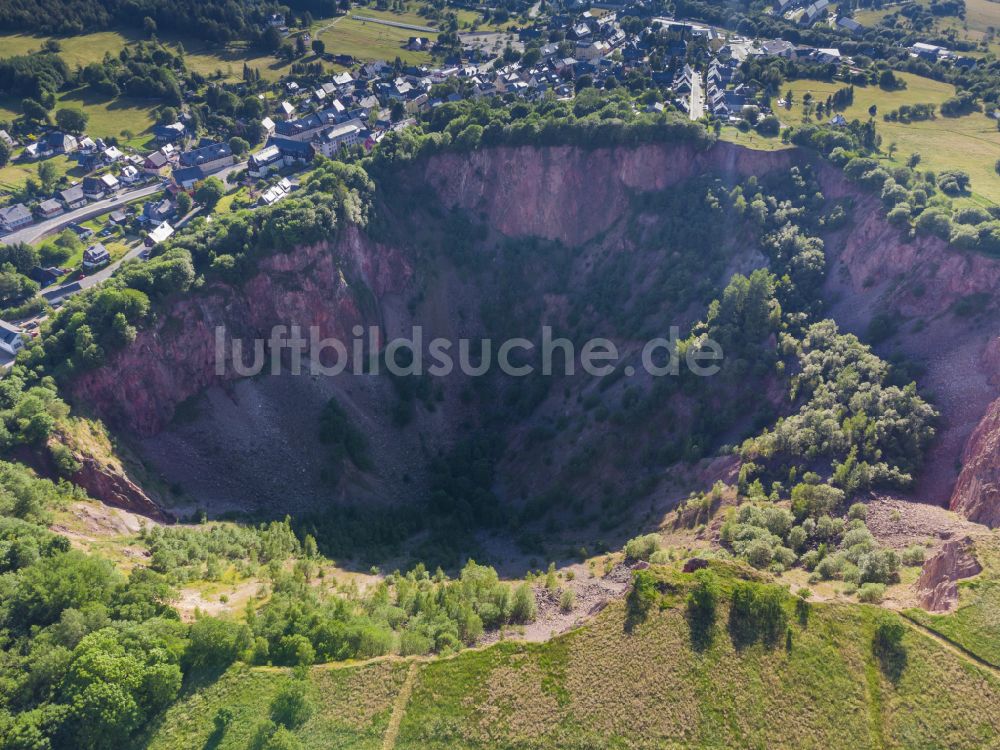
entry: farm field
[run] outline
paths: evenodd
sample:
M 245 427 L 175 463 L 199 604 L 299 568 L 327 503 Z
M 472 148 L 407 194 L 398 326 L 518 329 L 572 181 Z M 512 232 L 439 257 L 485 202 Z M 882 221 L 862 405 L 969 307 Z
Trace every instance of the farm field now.
M 971 199 L 980 204 L 1000 203 L 1000 178 L 994 168 L 1000 149 L 1000 134 L 994 121 L 979 113 L 956 118 L 938 116 L 933 120 L 906 124 L 884 121 L 881 115 L 904 104 L 927 103 L 939 104 L 954 94 L 954 86 L 913 75 L 904 73 L 899 75 L 907 82 L 907 89 L 889 92 L 876 87 L 855 87 L 854 104 L 842 113 L 848 119 L 867 119 L 869 106 L 877 105 L 876 127 L 882 138 L 882 150 L 886 151 L 891 142 L 897 145 L 896 160 L 903 162 L 913 151 L 921 154 L 923 167 L 937 171 L 955 169 L 966 171 L 971 176 L 973 195 Z M 790 110 L 779 109 L 777 115 L 785 125 L 802 123 L 802 98 L 809 91 L 815 99 L 824 99 L 843 86 L 840 82 L 827 82 L 806 79 L 790 82 L 787 87 L 793 91 L 794 101 Z

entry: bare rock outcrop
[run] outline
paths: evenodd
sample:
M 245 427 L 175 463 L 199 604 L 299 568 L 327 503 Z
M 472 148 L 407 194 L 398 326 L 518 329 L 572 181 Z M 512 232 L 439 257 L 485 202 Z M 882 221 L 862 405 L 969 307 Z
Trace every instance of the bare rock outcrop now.
M 951 609 L 958 603 L 958 590 L 957 581 L 977 575 L 982 569 L 972 553 L 972 539 L 968 537 L 960 540 L 947 541 L 939 551 L 925 562 L 916 585 L 920 604 L 926 611 L 943 612 Z
M 107 505 L 115 507 L 162 522 L 171 522 L 176 520 L 170 513 L 159 506 L 133 481 L 122 471 L 113 466 L 109 466 L 90 456 L 81 455 L 76 457 L 82 467 L 71 476 L 71 481 L 85 490 L 90 497 L 98 499 Z
M 1000 398 L 990 405 L 985 415 L 968 440 L 962 459 L 963 467 L 951 497 L 950 508 L 961 513 L 971 520 L 993 527 L 1000 526 Z

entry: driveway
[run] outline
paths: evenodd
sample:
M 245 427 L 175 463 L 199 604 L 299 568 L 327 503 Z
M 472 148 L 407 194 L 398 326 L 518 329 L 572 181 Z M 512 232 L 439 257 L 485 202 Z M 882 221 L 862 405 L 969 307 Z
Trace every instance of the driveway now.
M 692 86 L 689 109 L 689 115 L 691 120 L 699 120 L 704 113 L 704 88 L 700 74 L 696 74 L 692 80 Z

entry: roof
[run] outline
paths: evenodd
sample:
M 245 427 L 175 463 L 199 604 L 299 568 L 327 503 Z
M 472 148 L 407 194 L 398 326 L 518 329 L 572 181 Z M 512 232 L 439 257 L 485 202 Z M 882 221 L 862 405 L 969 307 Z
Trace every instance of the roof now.
M 22 220 L 26 218 L 30 219 L 32 215 L 29 209 L 23 203 L 18 203 L 0 209 L 0 217 L 9 222 L 13 222 Z
M 60 191 L 59 193 L 60 199 L 67 203 L 73 203 L 78 201 L 84 199 L 83 187 L 77 186 Z
M 174 232 L 173 227 L 167 222 L 163 222 L 148 233 L 148 237 L 152 242 L 157 243 L 162 242 L 169 238 Z
M 192 166 L 173 170 L 172 177 L 175 183 L 180 184 L 188 182 L 196 182 L 204 179 L 204 173 L 200 166 Z
M 85 260 L 95 261 L 99 261 L 111 256 L 106 247 L 101 243 L 97 243 L 86 248 L 83 254 Z
M 3 320 L 0 320 L 0 339 L 6 343 L 10 344 L 21 338 L 19 329 Z
M 164 166 L 168 163 L 168 159 L 166 155 L 160 151 L 157 151 L 150 154 L 146 157 L 146 162 L 155 168 L 159 168 Z
M 251 164 L 266 164 L 280 158 L 281 155 L 278 147 L 272 144 L 251 155 L 250 160 Z
M 307 142 L 296 141 L 286 138 L 272 136 L 268 140 L 266 146 L 275 145 L 282 154 L 287 154 L 297 158 L 311 159 L 314 153 L 312 145 Z
M 228 143 L 219 143 L 210 143 L 201 147 L 182 153 L 180 157 L 181 164 L 185 166 L 196 166 L 200 164 L 216 161 L 233 155 Z
M 57 200 L 53 198 L 44 201 L 39 204 L 39 207 L 42 211 L 47 213 L 54 210 L 62 210 L 62 204 Z

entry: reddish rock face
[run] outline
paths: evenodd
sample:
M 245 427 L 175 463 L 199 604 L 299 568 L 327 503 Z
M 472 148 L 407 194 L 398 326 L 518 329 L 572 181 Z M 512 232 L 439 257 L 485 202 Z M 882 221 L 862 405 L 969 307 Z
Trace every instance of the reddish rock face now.
M 862 334 L 876 311 L 927 322 L 923 334 L 899 334 L 891 345 L 928 367 L 920 382 L 931 392 L 942 417 L 938 437 L 912 493 L 913 499 L 945 505 L 990 525 L 1000 525 L 1000 420 L 996 400 L 1000 394 L 1000 339 L 996 338 L 997 315 L 992 308 L 974 322 L 958 319 L 949 311 L 956 302 L 972 294 L 992 294 L 1000 284 L 1000 261 L 956 250 L 934 236 L 909 239 L 885 220 L 882 204 L 826 163 L 814 162 L 825 197 L 850 199 L 854 205 L 848 225 L 825 236 L 829 270 L 826 295 L 842 328 Z M 347 337 L 354 325 L 381 324 L 382 304 L 408 287 L 413 272 L 403 252 L 377 244 L 356 227 L 345 227 L 332 241 L 263 259 L 258 274 L 240 287 L 215 284 L 174 304 L 152 330 L 141 331 L 135 342 L 99 370 L 82 375 L 71 387 L 72 397 L 109 421 L 146 437 L 163 430 L 180 402 L 232 377 L 215 375 L 215 327 L 223 324 L 234 338 L 265 337 L 276 324 L 316 325 L 327 336 Z M 401 177 L 423 199 L 462 209 L 507 236 L 537 236 L 577 246 L 614 227 L 636 193 L 670 187 L 707 171 L 736 180 L 790 167 L 811 160 L 804 152 L 792 149 L 767 153 L 721 143 L 704 150 L 689 144 L 653 144 L 605 149 L 510 147 L 480 150 L 469 154 L 441 154 L 414 164 Z M 961 477 L 955 466 L 964 457 Z
M 83 467 L 71 477 L 72 481 L 85 490 L 90 497 L 98 498 L 106 504 L 148 517 L 161 522 L 171 522 L 175 520 L 168 512 L 162 509 L 136 484 L 126 476 L 113 468 L 102 465 L 91 456 L 76 456 Z
M 262 260 L 257 274 L 239 288 L 218 284 L 179 300 L 158 319 L 155 328 L 140 331 L 134 342 L 99 369 L 84 374 L 70 387 L 76 404 L 84 404 L 114 424 L 125 427 L 140 436 L 156 435 L 171 420 L 178 404 L 211 386 L 237 377 L 230 367 L 222 376 L 216 373 L 216 327 L 223 326 L 229 337 L 247 340 L 268 336 L 274 325 L 316 326 L 321 337 L 337 337 L 347 341 L 355 324 L 379 324 L 377 319 L 367 320 L 358 303 L 358 295 L 367 296 L 370 290 L 377 298 L 406 286 L 412 271 L 400 255 L 371 241 L 353 226 L 341 231 L 336 243 L 322 243 Z
M 930 611 L 940 612 L 948 611 L 958 603 L 958 592 L 957 581 L 977 575 L 982 569 L 978 562 L 971 554 L 971 539 L 947 541 L 938 552 L 926 561 L 916 585 L 921 606 Z
M 963 467 L 950 501 L 950 507 L 970 519 L 992 527 L 1000 526 L 1000 398 L 991 404 L 986 414 L 968 440 L 962 459 Z

